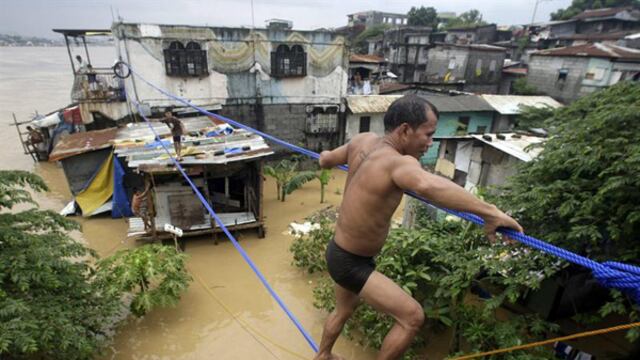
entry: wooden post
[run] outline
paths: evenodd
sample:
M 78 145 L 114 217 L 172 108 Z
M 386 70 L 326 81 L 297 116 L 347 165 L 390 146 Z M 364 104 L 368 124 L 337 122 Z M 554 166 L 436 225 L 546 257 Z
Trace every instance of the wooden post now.
M 151 202 L 153 209 L 152 213 L 150 217 L 151 219 L 152 233 L 153 241 L 157 243 L 158 239 L 156 227 L 156 210 L 155 201 L 151 201 Z M 148 175 L 149 175 L 152 184 L 153 190 L 152 194 L 154 194 L 156 185 L 154 179 L 153 173 L 149 173 Z M 146 175 L 145 178 L 145 186 L 147 180 L 148 180 Z M 154 200 L 155 197 L 150 198 Z M 146 195 L 149 196 L 149 194 Z
M 262 238 L 265 236 L 264 220 L 263 215 L 263 194 L 264 182 L 262 177 L 263 171 L 263 160 L 256 160 L 256 168 L 257 172 L 256 177 L 258 184 L 258 190 L 256 194 L 257 199 L 257 213 L 259 224 L 260 224 L 259 237 Z
M 26 144 L 25 145 L 25 140 L 23 139 L 21 130 L 20 129 L 19 124 L 15 115 L 15 113 L 12 113 L 13 121 L 18 133 L 21 144 L 22 145 L 24 154 L 29 154 L 36 163 L 38 161 L 37 152 L 34 156 L 34 152 L 30 150 Z
M 19 124 L 16 117 L 15 113 L 12 113 L 14 123 L 18 133 L 21 144 L 23 148 L 24 154 L 28 154 L 29 152 L 24 142 L 21 131 L 20 132 Z
M 213 204 L 211 200 L 209 189 L 208 178 L 207 173 L 207 169 L 206 165 L 204 166 L 203 167 L 203 173 L 205 192 L 205 197 L 210 206 L 213 208 Z M 216 244 L 217 246 L 218 242 L 217 236 L 215 230 L 216 224 L 215 220 L 207 210 L 207 213 L 209 217 L 211 227 L 211 231 L 215 246 Z

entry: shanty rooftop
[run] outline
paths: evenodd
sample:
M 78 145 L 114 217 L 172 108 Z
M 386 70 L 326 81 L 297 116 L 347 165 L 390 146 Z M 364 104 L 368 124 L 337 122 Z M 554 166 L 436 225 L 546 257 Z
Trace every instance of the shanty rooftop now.
M 225 123 L 217 124 L 209 117 L 204 116 L 192 118 L 181 118 L 186 130 L 182 146 L 182 165 L 225 164 L 231 162 L 247 160 L 271 155 L 273 152 L 261 136 L 255 134 L 242 129 L 236 129 Z M 160 142 L 156 141 L 153 132 L 146 123 L 132 123 L 119 130 L 115 140 L 115 154 L 120 157 L 125 157 L 129 167 L 149 172 L 157 172 L 176 171 L 170 166 L 172 162 Z M 163 123 L 156 123 L 152 125 L 165 145 L 173 154 L 173 146 L 168 127 Z
M 115 155 L 126 158 L 129 167 L 136 168 L 147 171 L 176 171 L 171 162 L 160 142 L 156 141 L 154 131 L 160 138 L 162 142 L 173 154 L 174 150 L 170 130 L 167 125 L 161 122 L 152 122 L 153 132 L 147 123 L 131 123 L 122 128 L 115 128 L 77 133 L 63 138 L 56 146 L 49 157 L 52 162 L 81 154 L 115 146 Z M 236 129 L 227 124 L 205 116 L 181 119 L 185 129 L 181 164 L 187 165 L 204 164 L 222 164 L 267 156 L 273 153 L 262 137 L 242 129 Z

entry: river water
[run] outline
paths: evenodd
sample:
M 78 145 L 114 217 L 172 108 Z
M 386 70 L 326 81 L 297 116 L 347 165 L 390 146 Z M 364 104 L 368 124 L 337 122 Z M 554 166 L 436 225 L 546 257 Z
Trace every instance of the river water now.
M 223 240 L 216 246 L 210 237 L 187 239 L 188 268 L 195 280 L 175 308 L 159 309 L 140 319 L 130 317 L 119 327 L 113 342 L 101 358 L 108 359 L 290 359 L 311 358 L 313 354 L 306 342 L 229 242 Z M 21 122 L 36 111 L 45 113 L 69 104 L 72 75 L 66 48 L 12 48 L 0 47 L 0 126 L 2 137 L 0 144 L 0 169 L 18 169 L 32 171 L 42 176 L 50 187 L 50 193 L 35 195 L 41 207 L 58 211 L 72 198 L 61 168 L 53 163 L 34 163 L 29 156 L 23 154 L 12 120 L 12 111 Z M 293 267 L 289 247 L 293 238 L 285 234 L 289 223 L 299 220 L 328 205 L 320 204 L 319 182 L 312 182 L 295 192 L 283 203 L 275 199 L 275 183 L 267 178 L 264 201 L 267 237 L 259 240 L 253 231 L 239 233 L 240 242 L 274 288 L 316 341 L 320 339 L 325 313 L 314 308 L 312 292 L 314 278 Z M 126 223 L 123 219 L 99 218 L 75 218 L 82 224 L 82 230 L 73 234 L 74 238 L 86 243 L 103 257 L 120 249 L 137 246 L 134 240 L 125 239 Z M 356 342 L 340 337 L 334 350 L 349 359 L 373 359 L 376 352 L 361 347 Z M 339 205 L 345 177 L 343 173 L 336 171 L 327 189 L 328 204 Z M 105 47 L 91 49 L 92 60 L 98 59 L 107 64 L 114 58 L 113 49 Z

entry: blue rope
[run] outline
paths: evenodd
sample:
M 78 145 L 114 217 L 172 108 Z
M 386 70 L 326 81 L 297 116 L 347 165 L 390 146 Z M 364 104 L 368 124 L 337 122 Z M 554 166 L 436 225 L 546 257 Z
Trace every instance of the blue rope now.
M 501 228 L 497 231 L 529 246 L 591 270 L 594 276 L 603 286 L 624 291 L 634 298 L 635 302 L 640 304 L 640 267 L 616 262 L 608 262 L 600 263 L 579 255 L 508 228 Z M 319 159 L 319 154 L 292 144 L 217 114 L 212 113 L 202 108 L 192 104 L 187 100 L 172 94 L 160 88 L 146 80 L 129 66 L 131 73 L 135 75 L 148 85 L 170 98 L 189 106 L 207 115 L 216 117 L 235 126 L 260 135 L 282 146 L 303 154 L 315 159 Z M 484 225 L 483 219 L 474 214 L 441 208 L 443 211 L 480 225 Z M 414 193 L 407 192 L 408 195 L 434 207 L 428 200 Z M 341 164 L 340 169 L 347 171 L 347 166 Z
M 184 170 L 180 164 L 171 154 L 164 141 L 159 141 L 162 147 L 169 157 L 173 164 L 179 171 L 190 186 L 198 198 L 218 225 L 223 231 L 246 262 L 257 276 L 267 290 L 301 333 L 314 352 L 318 353 L 318 347 L 309 333 L 304 328 L 299 321 L 286 305 L 280 297 L 271 286 L 256 265 L 235 238 L 229 231 L 222 221 L 212 208 Z M 145 121 L 153 133 L 155 139 L 161 139 L 153 127 L 149 119 L 143 113 L 140 104 L 126 96 L 130 101 L 134 103 L 140 115 Z

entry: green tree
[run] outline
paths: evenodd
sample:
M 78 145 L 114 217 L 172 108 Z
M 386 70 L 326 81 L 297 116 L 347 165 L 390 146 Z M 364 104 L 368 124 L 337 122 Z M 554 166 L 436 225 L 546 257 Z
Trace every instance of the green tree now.
M 412 7 L 407 14 L 408 16 L 408 25 L 415 26 L 427 26 L 437 30 L 438 22 L 437 12 L 435 8 L 429 7 L 420 6 L 420 8 Z
M 298 171 L 298 161 L 295 160 L 284 159 L 274 166 L 268 165 L 264 166 L 264 172 L 266 175 L 275 178 L 277 189 L 277 198 L 284 202 L 287 195 L 298 189 L 307 182 L 308 182 L 318 177 L 314 171 Z
M 486 25 L 487 23 L 483 19 L 482 15 L 478 9 L 473 9 L 459 15 L 457 18 L 453 19 L 446 24 L 446 28 L 463 27 L 472 27 L 482 25 Z
M 129 307 L 132 313 L 137 316 L 143 316 L 156 306 L 171 306 L 177 304 L 182 293 L 188 288 L 191 278 L 186 269 L 185 261 L 187 256 L 183 253 L 177 251 L 174 247 L 157 244 L 146 245 L 130 250 L 122 250 L 98 263 L 99 275 L 99 282 L 104 289 L 115 296 L 128 293 L 133 296 Z
M 528 84 L 527 79 L 525 78 L 519 78 L 514 81 L 513 86 L 513 91 L 515 95 L 538 95 L 541 93 L 532 85 Z
M 640 0 L 573 0 L 570 6 L 564 9 L 560 9 L 551 14 L 551 20 L 568 20 L 586 10 L 617 7 L 632 6 L 636 8 L 640 7 Z
M 316 175 L 321 185 L 321 199 L 320 203 L 324 203 L 325 195 L 325 191 L 326 187 L 331 179 L 331 170 L 329 169 L 322 169 Z
M 533 107 L 535 106 L 520 106 L 520 112 L 517 116 L 517 122 L 515 125 L 515 129 L 520 130 L 528 130 L 532 128 L 544 128 L 546 121 L 552 117 L 554 113 L 554 109 L 549 106 Z
M 69 237 L 66 232 L 79 229 L 78 224 L 50 211 L 38 209 L 26 186 L 38 192 L 46 191 L 47 187 L 40 177 L 25 171 L 0 171 L 0 358 L 9 354 L 16 358 L 25 357 L 55 359 L 89 359 L 100 347 L 106 338 L 103 334 L 120 308 L 119 297 L 103 291 L 95 281 L 95 274 L 89 262 L 95 256 L 94 252 Z M 22 211 L 11 210 L 18 204 L 30 204 L 36 206 Z
M 640 227 L 640 121 L 640 83 L 622 82 L 611 87 L 582 98 L 566 107 L 555 110 L 545 123 L 550 135 L 540 155 L 533 161 L 528 163 L 503 187 L 496 192 L 497 196 L 494 200 L 501 208 L 508 209 L 519 220 L 529 234 L 593 259 L 626 262 L 639 265 L 640 253 L 640 243 L 636 240 Z M 628 316 L 631 321 L 638 321 L 640 312 L 630 299 L 614 291 L 613 302 L 606 305 L 600 310 L 600 316 L 616 313 Z M 636 329 L 627 333 L 630 340 L 640 338 L 640 332 Z
M 516 217 L 521 220 L 529 233 L 558 245 L 599 260 L 637 261 L 640 257 L 640 243 L 634 240 L 640 228 L 640 166 L 640 83 L 623 82 L 606 89 L 582 98 L 570 105 L 555 110 L 545 125 L 550 135 L 540 156 L 535 160 L 526 164 L 499 193 L 500 197 L 495 199 L 506 209 L 511 209 Z

